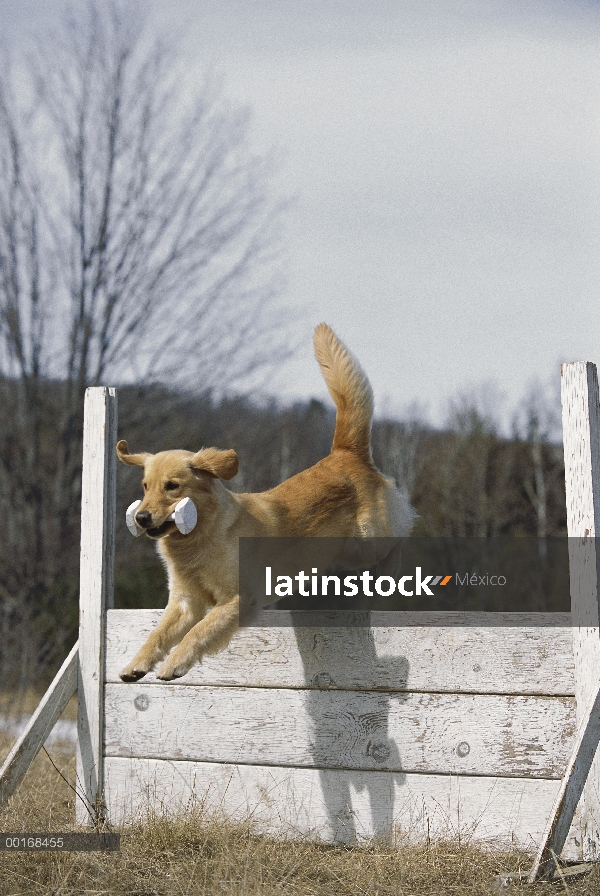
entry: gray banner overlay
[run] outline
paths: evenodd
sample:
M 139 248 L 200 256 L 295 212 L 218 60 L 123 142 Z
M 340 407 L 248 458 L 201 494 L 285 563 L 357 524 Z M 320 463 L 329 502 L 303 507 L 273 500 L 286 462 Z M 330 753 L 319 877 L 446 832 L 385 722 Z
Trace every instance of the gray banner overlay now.
M 399 624 L 391 619 L 400 612 L 435 614 L 437 624 L 465 624 L 456 613 L 510 614 L 501 619 L 490 619 L 490 624 L 523 625 L 517 614 L 556 614 L 556 625 L 570 624 L 564 614 L 571 613 L 570 576 L 587 577 L 595 599 L 596 579 L 588 573 L 597 568 L 600 546 L 594 539 L 545 538 L 503 536 L 488 538 L 463 537 L 386 539 L 330 538 L 239 538 L 240 626 L 381 626 Z M 544 625 L 552 624 L 552 618 L 539 621 Z
M 58 852 L 77 851 L 120 851 L 120 834 L 76 833 L 0 833 L 0 851 L 54 851 Z

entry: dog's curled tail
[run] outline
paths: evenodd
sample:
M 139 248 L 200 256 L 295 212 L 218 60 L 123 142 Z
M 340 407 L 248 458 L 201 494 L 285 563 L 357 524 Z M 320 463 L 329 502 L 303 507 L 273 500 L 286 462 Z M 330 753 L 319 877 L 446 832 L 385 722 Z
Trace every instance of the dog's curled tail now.
M 332 450 L 341 449 L 354 451 L 370 458 L 370 446 L 371 424 L 373 412 L 373 394 L 369 381 L 359 364 L 327 324 L 322 323 L 315 329 L 314 338 L 315 354 L 331 396 L 337 407 L 336 425 L 333 441 Z

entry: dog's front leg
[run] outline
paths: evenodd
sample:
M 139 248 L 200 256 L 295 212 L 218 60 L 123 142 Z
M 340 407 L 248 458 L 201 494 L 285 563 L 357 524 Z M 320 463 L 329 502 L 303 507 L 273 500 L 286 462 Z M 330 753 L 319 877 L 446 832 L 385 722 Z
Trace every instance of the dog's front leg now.
M 201 660 L 203 655 L 213 654 L 226 647 L 239 625 L 239 594 L 224 604 L 216 605 L 210 612 L 188 632 L 181 642 L 165 660 L 157 671 L 157 678 L 168 681 L 181 677 L 186 674 L 194 663 Z
M 140 679 L 153 669 L 157 662 L 163 659 L 169 651 L 192 627 L 198 620 L 198 616 L 194 613 L 189 601 L 185 599 L 170 599 L 157 627 L 147 639 L 134 658 L 120 673 L 120 678 L 126 682 L 132 682 Z

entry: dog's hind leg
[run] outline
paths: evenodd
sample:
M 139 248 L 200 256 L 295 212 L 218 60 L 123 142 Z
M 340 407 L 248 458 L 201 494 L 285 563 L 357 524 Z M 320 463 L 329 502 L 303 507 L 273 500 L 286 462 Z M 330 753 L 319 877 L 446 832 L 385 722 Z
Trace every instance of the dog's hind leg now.
M 198 616 L 193 610 L 188 600 L 180 598 L 174 601 L 171 597 L 156 629 L 152 633 L 130 663 L 121 671 L 120 676 L 123 681 L 128 682 L 136 681 L 140 679 L 153 669 L 157 662 L 163 659 L 171 649 L 194 625 L 198 620 Z
M 201 661 L 202 656 L 216 653 L 226 647 L 239 625 L 239 596 L 212 608 L 208 614 L 189 631 L 180 643 L 164 661 L 157 671 L 157 678 L 167 681 L 184 676 L 196 661 Z

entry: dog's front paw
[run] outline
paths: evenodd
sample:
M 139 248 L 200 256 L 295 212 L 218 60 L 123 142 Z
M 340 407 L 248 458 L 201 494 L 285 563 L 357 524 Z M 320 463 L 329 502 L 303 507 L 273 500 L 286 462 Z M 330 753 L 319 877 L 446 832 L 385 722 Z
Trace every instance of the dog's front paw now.
M 120 676 L 121 680 L 125 682 L 136 682 L 145 676 L 150 670 L 150 668 L 145 667 L 145 664 L 133 661 L 121 671 Z
M 182 677 L 187 674 L 194 662 L 194 658 L 187 660 L 179 660 L 175 657 L 168 657 L 159 668 L 156 674 L 157 679 L 165 681 L 171 681 Z
M 120 673 L 120 677 L 123 682 L 135 682 L 139 680 L 144 677 L 147 673 L 146 671 L 137 669 L 132 670 L 124 670 Z

